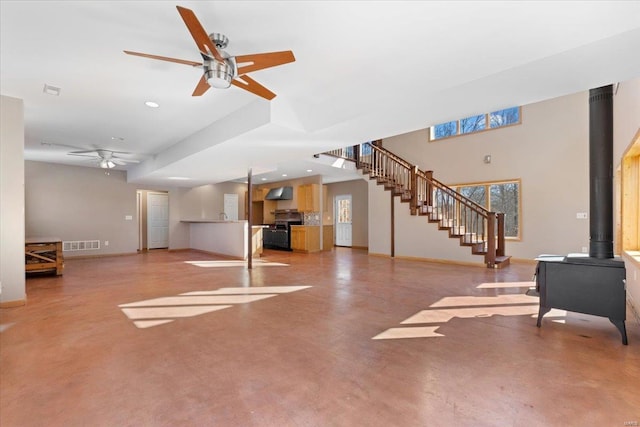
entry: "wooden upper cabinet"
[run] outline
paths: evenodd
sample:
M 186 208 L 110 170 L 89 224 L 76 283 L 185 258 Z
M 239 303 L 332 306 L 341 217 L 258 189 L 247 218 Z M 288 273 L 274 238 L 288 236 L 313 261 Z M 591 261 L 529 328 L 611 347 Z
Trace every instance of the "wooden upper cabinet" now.
M 298 211 L 305 212 L 320 212 L 320 184 L 306 184 L 298 186 L 297 197 Z
M 264 198 L 266 194 L 269 190 L 265 188 L 253 188 L 252 197 L 254 202 L 259 201 L 264 201 Z

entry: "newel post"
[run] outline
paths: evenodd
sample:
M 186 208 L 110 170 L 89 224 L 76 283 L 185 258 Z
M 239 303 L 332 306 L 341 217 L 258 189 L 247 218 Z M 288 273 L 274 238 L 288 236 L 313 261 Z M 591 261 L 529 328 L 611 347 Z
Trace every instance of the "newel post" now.
M 418 193 L 417 176 L 418 166 L 413 166 L 411 169 L 410 183 L 411 199 L 411 215 L 417 215 L 418 211 Z
M 485 255 L 485 264 L 489 267 L 494 267 L 496 258 L 496 216 L 497 216 L 495 212 L 489 212 L 487 216 L 487 251 Z
M 496 256 L 505 256 L 505 213 L 497 213 L 497 245 Z

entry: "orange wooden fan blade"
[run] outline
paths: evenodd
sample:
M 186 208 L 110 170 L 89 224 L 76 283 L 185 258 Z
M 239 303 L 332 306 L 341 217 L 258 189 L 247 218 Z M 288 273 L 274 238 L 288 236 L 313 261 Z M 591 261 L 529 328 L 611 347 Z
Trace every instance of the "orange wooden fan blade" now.
M 143 57 L 153 59 L 160 60 L 177 63 L 194 66 L 202 66 L 203 64 L 199 62 L 192 61 L 173 58 L 161 56 L 142 53 L 130 51 L 125 50 L 124 53 L 131 55 Z
M 273 99 L 276 95 L 265 87 L 260 84 L 246 75 L 242 75 L 232 80 L 231 83 L 236 86 L 246 90 L 264 98 L 268 100 Z
M 208 56 L 212 56 L 217 60 L 223 62 L 224 60 L 202 26 L 192 10 L 177 5 L 176 7 L 198 47 L 201 53 L 205 54 Z
M 203 75 L 197 85 L 193 92 L 192 96 L 200 96 L 204 94 L 210 87 L 204 75 Z
M 281 51 L 279 52 L 275 52 L 256 54 L 237 56 L 235 58 L 238 65 L 238 75 L 243 75 L 250 72 L 276 66 L 296 61 L 292 51 Z M 241 63 L 253 62 L 251 64 L 242 66 Z

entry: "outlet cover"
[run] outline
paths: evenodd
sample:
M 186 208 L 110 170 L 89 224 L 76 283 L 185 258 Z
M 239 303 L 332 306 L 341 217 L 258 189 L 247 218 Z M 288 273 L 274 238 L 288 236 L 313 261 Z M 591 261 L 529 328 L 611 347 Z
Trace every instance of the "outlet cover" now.
M 109 241 L 104 241 L 104 246 L 109 246 Z
M 585 212 L 578 212 L 576 215 L 576 219 L 586 219 L 588 218 L 588 214 Z
M 131 221 L 133 219 L 132 216 L 133 215 L 126 215 L 125 218 L 125 220 Z

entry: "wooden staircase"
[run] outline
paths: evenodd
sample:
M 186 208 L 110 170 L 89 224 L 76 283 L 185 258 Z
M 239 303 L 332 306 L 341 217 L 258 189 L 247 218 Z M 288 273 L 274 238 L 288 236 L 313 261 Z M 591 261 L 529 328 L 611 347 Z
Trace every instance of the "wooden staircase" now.
M 332 151 L 324 153 L 354 161 L 358 169 L 396 196 L 404 203 L 408 203 L 411 215 L 425 216 L 430 223 L 437 224 L 439 230 L 446 231 L 450 238 L 458 239 L 461 246 L 470 247 L 472 254 L 484 257 L 484 263 L 490 268 L 502 268 L 510 264 L 510 256 L 505 255 L 504 222 L 504 214 L 491 212 L 435 179 L 432 171 L 423 171 L 374 142 Z

